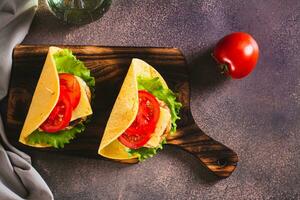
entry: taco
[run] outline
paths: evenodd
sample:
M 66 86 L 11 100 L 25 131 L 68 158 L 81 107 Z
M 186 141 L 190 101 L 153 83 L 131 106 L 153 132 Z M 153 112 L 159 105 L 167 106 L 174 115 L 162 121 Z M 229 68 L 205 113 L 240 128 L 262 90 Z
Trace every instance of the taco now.
M 181 103 L 177 101 L 176 96 L 168 87 L 165 81 L 159 73 L 155 69 L 145 62 L 139 59 L 133 58 L 130 66 L 109 118 L 97 153 L 108 158 L 128 162 L 137 159 L 141 161 L 156 154 L 158 149 L 162 149 L 164 143 L 166 143 L 166 136 L 176 131 L 176 121 L 180 119 L 178 115 L 181 107 Z
M 77 60 L 70 50 L 56 47 L 50 47 L 31 102 L 22 130 L 20 135 L 19 140 L 23 144 L 35 147 L 50 147 L 61 148 L 78 134 L 85 130 L 85 123 L 89 115 L 92 115 L 91 101 L 91 97 L 93 93 L 95 84 L 94 78 L 90 76 L 90 72 L 81 61 Z

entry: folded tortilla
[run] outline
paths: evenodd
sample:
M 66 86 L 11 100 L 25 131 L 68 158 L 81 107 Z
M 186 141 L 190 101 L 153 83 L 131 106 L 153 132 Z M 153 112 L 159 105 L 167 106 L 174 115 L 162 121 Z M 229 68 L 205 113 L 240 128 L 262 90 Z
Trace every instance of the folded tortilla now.
M 18 141 L 24 144 L 35 147 L 49 147 L 49 144 L 31 144 L 27 143 L 26 138 L 32 133 L 39 128 L 42 123 L 45 122 L 57 103 L 59 98 L 60 91 L 59 76 L 53 55 L 63 49 L 56 47 L 50 47 L 40 76 L 28 111 L 21 133 Z M 81 91 L 81 95 L 79 103 L 75 110 L 73 110 L 72 115 L 72 121 L 85 116 L 92 114 L 92 110 L 86 93 L 84 88 L 86 85 L 84 81 L 80 77 L 75 76 L 79 83 Z
M 130 156 L 126 149 L 124 145 L 118 141 L 118 137 L 122 135 L 128 127 L 132 124 L 136 117 L 138 110 L 139 103 L 138 98 L 138 86 L 137 77 L 140 76 L 147 78 L 153 78 L 158 77 L 164 86 L 164 87 L 168 87 L 166 83 L 160 74 L 151 66 L 145 62 L 139 59 L 133 58 L 130 66 L 118 96 L 113 107 L 111 114 L 109 118 L 98 150 L 98 154 L 108 158 L 123 161 L 129 161 L 138 157 L 136 156 Z

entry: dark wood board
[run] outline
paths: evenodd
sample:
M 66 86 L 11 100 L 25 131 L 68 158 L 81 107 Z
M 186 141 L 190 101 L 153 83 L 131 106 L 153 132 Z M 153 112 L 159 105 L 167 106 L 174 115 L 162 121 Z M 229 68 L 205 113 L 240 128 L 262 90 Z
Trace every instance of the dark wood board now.
M 94 113 L 86 129 L 82 134 L 78 134 L 76 138 L 62 149 L 47 148 L 43 149 L 32 148 L 24 145 L 18 142 L 18 138 L 23 124 L 43 65 L 45 60 L 49 45 L 21 45 L 14 48 L 13 59 L 13 64 L 9 92 L 8 97 L 6 127 L 9 133 L 8 138 L 10 142 L 25 151 L 48 151 L 66 153 L 74 155 L 102 158 L 97 153 L 98 147 L 104 131 L 105 126 L 116 98 L 126 74 L 132 58 L 139 58 L 144 60 L 157 69 L 165 79 L 171 89 L 179 94 L 179 100 L 184 104 L 180 114 L 181 119 L 178 123 L 178 131 L 167 139 L 168 144 L 177 146 L 192 154 L 206 167 L 216 175 L 224 178 L 230 176 L 236 167 L 238 160 L 237 154 L 232 150 L 220 143 L 212 139 L 198 128 L 191 114 L 190 107 L 190 90 L 188 70 L 185 59 L 181 52 L 177 48 L 115 47 L 81 46 L 58 46 L 71 49 L 78 59 L 84 62 L 87 67 L 91 70 L 91 74 L 95 77 L 96 83 L 95 99 L 92 104 Z

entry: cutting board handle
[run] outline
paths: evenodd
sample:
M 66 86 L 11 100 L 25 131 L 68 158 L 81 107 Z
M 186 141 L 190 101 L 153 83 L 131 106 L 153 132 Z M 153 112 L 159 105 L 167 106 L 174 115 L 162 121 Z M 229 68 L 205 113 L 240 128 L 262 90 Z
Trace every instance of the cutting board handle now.
M 177 146 L 197 157 L 201 163 L 203 165 L 212 172 L 219 177 L 224 178 L 230 176 L 237 166 L 238 158 L 237 154 L 233 150 L 214 140 L 205 134 L 196 124 L 192 124 L 183 128 L 179 130 L 171 136 L 168 137 L 167 142 L 169 144 Z

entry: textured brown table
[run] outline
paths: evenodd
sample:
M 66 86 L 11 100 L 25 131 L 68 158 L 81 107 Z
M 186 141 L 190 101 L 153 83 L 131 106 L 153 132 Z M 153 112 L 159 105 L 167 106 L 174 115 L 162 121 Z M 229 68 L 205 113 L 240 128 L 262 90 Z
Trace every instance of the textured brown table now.
M 238 167 L 231 177 L 223 180 L 216 179 L 198 164 L 197 160 L 182 151 L 169 147 L 155 157 L 139 165 L 129 166 L 107 161 L 33 152 L 33 164 L 46 180 L 57 199 L 224 199 L 300 199 L 300 193 L 300 66 L 300 0 L 280 1 L 232 1 L 160 0 L 115 0 L 110 9 L 103 18 L 94 23 L 79 27 L 67 26 L 55 19 L 42 4 L 35 18 L 29 34 L 23 43 L 30 44 L 85 44 L 125 46 L 174 46 L 182 49 L 193 71 L 192 84 L 192 107 L 194 118 L 201 129 L 214 138 L 229 146 L 238 153 L 240 160 Z M 260 59 L 256 70 L 247 78 L 239 81 L 225 80 L 215 73 L 213 62 L 209 56 L 210 49 L 219 38 L 232 31 L 248 31 L 258 40 L 261 51 Z

